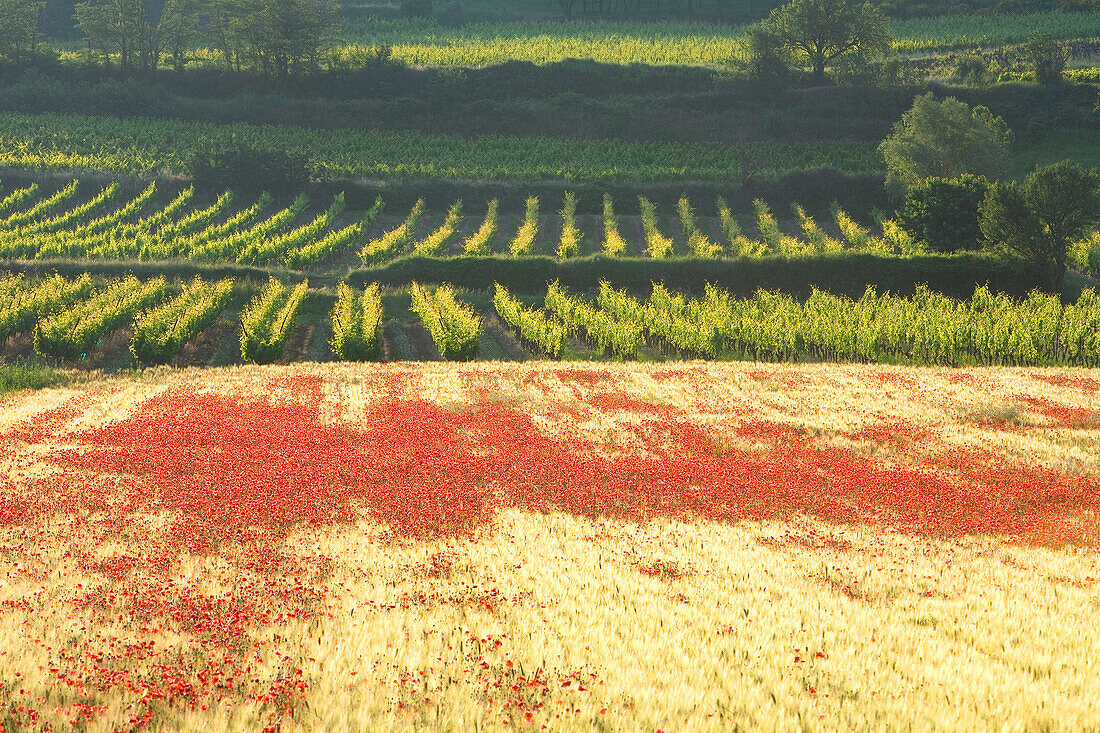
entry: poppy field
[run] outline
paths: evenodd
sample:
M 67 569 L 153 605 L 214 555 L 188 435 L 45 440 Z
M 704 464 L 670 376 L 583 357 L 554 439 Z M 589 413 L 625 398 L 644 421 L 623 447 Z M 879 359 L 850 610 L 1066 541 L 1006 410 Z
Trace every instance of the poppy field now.
M 1086 369 L 911 367 L 713 363 L 563 365 L 562 363 L 332 364 L 146 371 L 0 397 L 0 719 L 1 730 L 832 730 L 836 729 L 1083 730 L 1100 727 L 1100 376 Z

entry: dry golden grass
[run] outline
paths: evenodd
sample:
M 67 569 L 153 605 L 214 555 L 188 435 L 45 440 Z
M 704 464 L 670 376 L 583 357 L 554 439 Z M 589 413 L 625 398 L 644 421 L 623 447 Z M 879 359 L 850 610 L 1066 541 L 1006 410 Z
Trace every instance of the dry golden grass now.
M 905 534 L 879 526 L 827 523 L 807 517 L 722 523 L 658 518 L 645 523 L 504 508 L 470 535 L 432 539 L 395 538 L 375 520 L 292 532 L 278 547 L 289 558 L 335 558 L 332 567 L 306 562 L 300 581 L 323 589 L 319 616 L 249 626 L 240 644 L 258 644 L 253 677 L 272 680 L 286 669 L 300 669 L 308 687 L 294 715 L 280 719 L 283 730 L 491 730 L 547 726 L 553 730 L 1100 730 L 1100 556 L 1095 543 L 1037 546 L 986 535 L 948 538 Z M 48 455 L 71 444 L 69 433 L 126 419 L 155 395 L 186 386 L 228 395 L 299 399 L 270 380 L 307 374 L 323 377 L 324 421 L 358 425 L 386 391 L 382 377 L 400 375 L 405 393 L 454 409 L 486 401 L 531 414 L 541 430 L 564 439 L 587 439 L 608 455 L 647 451 L 634 428 L 644 423 L 640 402 L 676 412 L 678 419 L 712 428 L 734 447 L 753 442 L 737 434 L 732 415 L 798 426 L 819 447 L 844 447 L 898 466 L 957 449 L 989 451 L 1007 462 L 1093 475 L 1100 455 L 1100 432 L 1076 412 L 1067 423 L 1048 406 L 1100 410 L 1100 392 L 1078 379 L 1100 379 L 1100 373 L 1081 370 L 994 369 L 952 370 L 834 365 L 683 364 L 679 365 L 335 365 L 144 372 L 136 377 L 18 395 L 0 401 L 0 433 L 47 409 L 78 405 L 45 436 L 4 442 L 0 469 L 12 480 L 51 472 Z M 194 651 L 178 628 L 134 630 L 131 617 L 113 618 L 72 604 L 89 587 L 125 592 L 128 580 L 115 581 L 74 558 L 107 558 L 137 549 L 125 534 L 99 545 L 75 532 L 79 510 L 0 527 L 0 723 L 14 728 L 19 704 L 38 709 L 38 723 L 104 732 L 127 724 L 141 693 L 113 687 L 103 693 L 57 682 L 58 651 L 83 645 L 110 650 L 110 637 L 145 639 L 165 658 L 185 662 Z M 255 730 L 270 722 L 270 705 L 212 697 L 194 709 L 161 702 L 148 724 L 153 730 Z M 177 583 L 214 596 L 265 582 L 264 572 L 235 565 L 232 547 L 182 557 L 172 572 Z M 882 424 L 915 424 L 936 437 L 914 445 L 852 435 Z M 146 537 L 162 531 L 172 516 L 153 512 L 133 515 Z M 76 702 L 107 706 L 84 719 L 70 717 Z

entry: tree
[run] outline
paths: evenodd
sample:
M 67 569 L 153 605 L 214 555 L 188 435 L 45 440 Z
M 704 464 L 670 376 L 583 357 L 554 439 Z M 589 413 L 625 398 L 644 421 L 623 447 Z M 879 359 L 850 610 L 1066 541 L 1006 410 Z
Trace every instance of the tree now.
M 157 68 L 161 51 L 159 26 L 152 20 L 154 13 L 153 0 L 90 0 L 75 5 L 74 16 L 77 26 L 84 35 L 90 48 L 106 55 L 117 54 L 121 68 L 138 68 L 149 71 Z
M 886 187 L 896 195 L 930 177 L 955 178 L 967 172 L 992 179 L 1002 175 L 1006 168 L 1013 136 L 1003 118 L 994 115 L 985 106 L 970 106 L 951 97 L 937 103 L 930 92 L 915 98 L 913 105 L 893 127 L 892 133 L 878 146 L 887 166 Z
M 1030 36 L 1024 48 L 1024 55 L 1031 69 L 1033 76 L 1038 83 L 1048 85 L 1060 83 L 1063 79 L 1063 74 L 1068 58 L 1067 48 L 1044 31 L 1036 30 Z
M 0 0 L 0 58 L 16 58 L 25 53 L 33 51 L 38 39 L 37 28 L 38 16 L 46 2 L 31 2 L 27 0 Z
M 1064 281 L 1070 244 L 1083 237 L 1100 222 L 1100 174 L 1095 170 L 1085 170 L 1075 161 L 1066 161 L 1032 171 L 1022 184 L 1015 182 L 993 184 L 979 208 L 980 228 L 990 249 L 1006 257 L 1030 262 L 1046 271 L 1052 291 L 1060 292 Z
M 239 70 L 246 43 L 245 33 L 246 21 L 246 10 L 243 0 L 209 0 L 206 7 L 206 20 L 205 33 L 212 46 L 224 56 L 226 68 Z
M 748 58 L 747 73 L 752 79 L 766 84 L 773 88 L 785 86 L 790 75 L 790 63 L 789 54 L 783 38 L 774 27 L 766 23 L 758 23 L 746 28 L 745 35 Z
M 188 54 L 201 38 L 200 20 L 200 0 L 165 0 L 159 23 L 164 49 L 171 60 L 172 66 L 177 72 L 182 71 L 188 59 Z
M 285 76 L 308 62 L 315 66 L 320 53 L 331 44 L 338 19 L 333 0 L 214 0 L 210 6 L 207 29 L 212 42 L 225 56 L 228 65 L 234 65 L 239 68 L 242 57 L 252 62 L 256 68 L 270 75 Z
M 869 2 L 857 4 L 848 0 L 793 0 L 789 3 L 772 11 L 765 23 L 774 28 L 790 51 L 805 55 L 812 69 L 814 85 L 822 85 L 827 65 L 847 54 L 859 54 L 868 59 L 883 54 L 890 48 L 891 36 L 887 28 L 885 16 Z
M 956 179 L 930 178 L 909 189 L 903 206 L 897 213 L 897 219 L 902 228 L 915 239 L 928 245 L 931 249 L 942 252 L 949 252 L 964 249 L 978 249 L 982 234 L 978 220 L 978 209 L 987 192 L 989 184 L 986 178 L 965 174 Z

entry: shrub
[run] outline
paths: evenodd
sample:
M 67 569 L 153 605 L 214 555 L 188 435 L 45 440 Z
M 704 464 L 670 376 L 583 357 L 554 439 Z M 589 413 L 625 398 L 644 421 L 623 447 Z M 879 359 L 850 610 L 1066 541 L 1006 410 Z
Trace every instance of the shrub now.
M 0 369 L 0 395 L 20 390 L 28 390 L 39 389 L 65 383 L 67 379 L 66 375 L 58 372 L 47 366 L 34 364 L 19 365 L 15 364 L 1 364 Z
M 357 293 L 343 281 L 337 285 L 337 300 L 331 313 L 333 333 L 330 343 L 334 352 L 341 360 L 362 361 L 377 359 L 381 353 L 381 334 L 384 314 L 379 286 L 371 283 L 362 292 Z
M 747 73 L 750 78 L 772 88 L 782 88 L 790 82 L 791 72 L 791 60 L 782 36 L 769 24 L 759 23 L 745 28 L 745 41 L 747 56 Z
M 498 224 L 499 203 L 498 199 L 493 199 L 488 203 L 486 215 L 479 229 L 466 239 L 463 244 L 464 254 L 471 256 L 487 256 L 491 254 L 493 242 L 497 232 Z
M 253 299 L 242 313 L 242 325 L 240 335 L 241 356 L 244 361 L 259 364 L 272 363 L 282 357 L 287 339 L 296 322 L 299 309 L 308 289 L 308 281 L 304 281 L 290 289 L 272 277 L 262 292 Z
M 576 224 L 576 216 L 577 198 L 573 192 L 567 191 L 564 197 L 563 207 L 560 212 L 563 224 L 561 238 L 557 253 L 561 259 L 579 256 L 583 236 Z
M 257 149 L 231 140 L 225 145 L 198 151 L 191 158 L 185 170 L 197 183 L 217 189 L 259 189 L 282 191 L 298 191 L 310 182 L 309 161 L 305 156 L 297 153 Z
M 981 232 L 978 220 L 978 208 L 989 187 L 988 181 L 982 177 L 965 174 L 955 179 L 931 178 L 909 189 L 904 203 L 897 216 L 899 224 L 911 236 L 936 251 L 945 252 L 976 249 L 980 246 Z
M 971 52 L 960 56 L 953 71 L 948 80 L 951 84 L 962 84 L 976 86 L 986 86 L 995 81 L 989 67 L 989 63 L 979 54 Z
M 1046 85 L 1061 83 L 1068 57 L 1068 52 L 1065 45 L 1054 39 L 1047 33 L 1041 30 L 1037 30 L 1031 34 L 1024 48 L 1024 54 L 1033 77 L 1038 83 Z

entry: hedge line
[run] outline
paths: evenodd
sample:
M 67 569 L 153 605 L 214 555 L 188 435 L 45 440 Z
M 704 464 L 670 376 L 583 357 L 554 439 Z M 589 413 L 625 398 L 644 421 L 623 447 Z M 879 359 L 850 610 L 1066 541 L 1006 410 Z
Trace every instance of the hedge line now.
M 796 259 L 772 258 L 738 260 L 685 258 L 658 260 L 647 258 L 610 258 L 600 255 L 562 260 L 550 256 L 511 257 L 402 257 L 383 266 L 353 271 L 344 277 L 309 276 L 314 287 L 334 287 L 341 278 L 357 289 L 372 281 L 384 286 L 404 286 L 414 281 L 437 284 L 447 282 L 460 289 L 489 291 L 497 281 L 515 294 L 526 295 L 545 292 L 546 283 L 556 279 L 573 291 L 595 290 L 603 279 L 640 297 L 649 296 L 651 281 L 662 281 L 671 290 L 701 295 L 705 282 L 715 283 L 738 296 L 750 296 L 757 288 L 776 289 L 797 297 L 808 297 L 811 287 L 859 298 L 868 284 L 902 295 L 910 295 L 919 283 L 955 298 L 969 298 L 977 285 L 987 285 L 991 290 L 1021 296 L 1043 284 L 1042 272 L 975 254 L 933 255 L 910 258 L 887 257 L 868 254 L 837 253 Z M 131 273 L 143 280 L 161 275 L 174 279 L 231 277 L 264 283 L 271 275 L 292 281 L 288 271 L 236 266 L 206 266 L 188 263 L 103 262 L 72 261 L 68 262 L 14 262 L 2 268 L 36 277 L 56 273 L 71 278 L 87 272 L 94 277 L 120 277 Z
M 670 290 L 701 294 L 705 283 L 714 283 L 739 296 L 750 296 L 757 288 L 776 289 L 797 297 L 808 296 L 812 287 L 858 299 L 869 285 L 901 295 L 910 295 L 920 282 L 951 297 L 969 298 L 976 286 L 986 284 L 991 290 L 1021 296 L 1043 284 L 1039 271 L 972 254 L 928 256 L 905 259 L 864 254 L 838 254 L 796 259 L 772 258 L 749 260 L 708 260 L 693 258 L 655 260 L 648 258 L 609 258 L 598 255 L 564 261 L 541 255 L 519 259 L 494 257 L 460 257 L 444 259 L 404 257 L 384 266 L 351 272 L 346 279 L 356 288 L 372 282 L 396 287 L 414 281 L 451 284 L 468 290 L 486 290 L 498 282 L 514 293 L 529 294 L 545 291 L 546 283 L 555 280 L 574 290 L 595 290 L 602 279 L 642 297 L 649 294 L 652 281 L 662 281 Z

